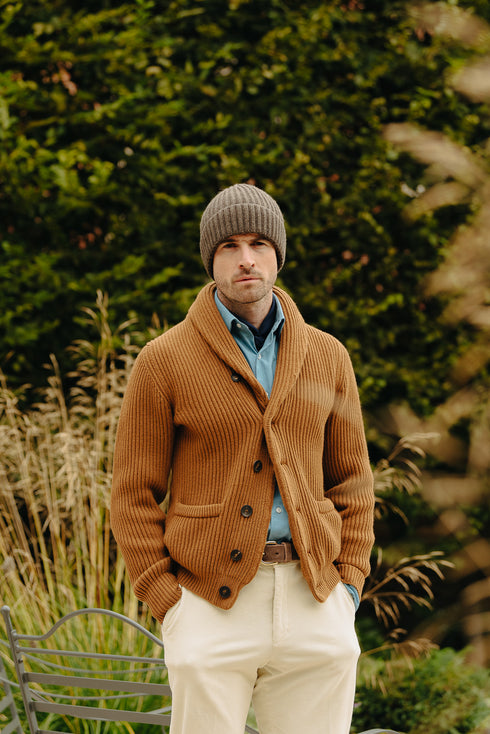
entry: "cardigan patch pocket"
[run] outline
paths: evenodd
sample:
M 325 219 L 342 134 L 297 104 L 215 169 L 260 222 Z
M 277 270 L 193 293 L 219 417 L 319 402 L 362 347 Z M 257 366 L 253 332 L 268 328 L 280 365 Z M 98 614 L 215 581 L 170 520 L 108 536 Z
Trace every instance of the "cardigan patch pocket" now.
M 217 544 L 221 535 L 221 528 L 223 508 L 222 503 L 218 503 L 199 505 L 190 505 L 179 502 L 175 502 L 172 519 L 168 524 L 165 530 L 164 542 L 167 547 L 170 557 L 190 575 L 200 580 L 205 579 L 209 576 L 209 559 L 218 555 L 220 551 Z
M 218 503 L 205 505 L 189 505 L 178 502 L 176 502 L 174 511 L 175 515 L 193 518 L 201 518 L 216 517 L 220 515 L 222 508 L 222 504 Z

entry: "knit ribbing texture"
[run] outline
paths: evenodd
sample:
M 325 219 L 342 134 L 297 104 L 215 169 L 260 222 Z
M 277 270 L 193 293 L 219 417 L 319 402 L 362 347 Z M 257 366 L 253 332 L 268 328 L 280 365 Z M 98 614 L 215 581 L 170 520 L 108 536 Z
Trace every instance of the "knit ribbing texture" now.
M 159 621 L 180 596 L 179 583 L 224 610 L 232 607 L 241 589 L 255 577 L 263 553 L 270 517 L 276 480 L 288 514 L 294 544 L 300 556 L 302 571 L 314 597 L 323 602 L 340 579 L 355 586 L 361 594 L 365 576 L 370 572 L 374 500 L 372 479 L 354 375 L 346 349 L 333 337 L 305 324 L 292 300 L 282 290 L 275 288 L 285 316 L 273 389 L 269 400 L 221 317 L 214 301 L 215 284 L 209 284 L 200 292 L 186 319 L 147 345 L 137 359 L 123 403 L 114 457 L 111 523 L 137 597 L 148 604 Z M 170 471 L 172 475 L 170 508 L 165 516 L 160 505 L 167 491 Z M 240 550 L 240 562 L 233 560 L 232 551 Z

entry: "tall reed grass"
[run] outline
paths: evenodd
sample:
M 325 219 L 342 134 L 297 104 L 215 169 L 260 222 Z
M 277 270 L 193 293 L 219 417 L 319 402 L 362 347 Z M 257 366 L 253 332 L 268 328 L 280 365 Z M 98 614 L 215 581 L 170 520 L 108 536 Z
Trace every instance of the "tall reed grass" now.
M 123 325 L 113 333 L 109 327 L 107 298 L 99 293 L 96 310 L 87 312 L 88 320 L 97 328 L 98 338 L 95 344 L 90 341 L 80 342 L 72 346 L 79 359 L 77 372 L 67 376 L 67 387 L 63 383 L 56 360 L 52 356 L 51 373 L 36 403 L 26 411 L 20 407 L 19 397 L 10 391 L 2 375 L 0 389 L 0 450 L 3 459 L 0 471 L 0 562 L 2 571 L 1 602 L 10 606 L 18 626 L 26 633 L 38 631 L 39 620 L 45 625 L 55 621 L 61 614 L 82 606 L 110 607 L 133 618 L 143 613 L 131 591 L 124 564 L 111 536 L 109 518 L 112 455 L 119 412 L 125 386 L 137 349 L 128 331 L 129 323 Z

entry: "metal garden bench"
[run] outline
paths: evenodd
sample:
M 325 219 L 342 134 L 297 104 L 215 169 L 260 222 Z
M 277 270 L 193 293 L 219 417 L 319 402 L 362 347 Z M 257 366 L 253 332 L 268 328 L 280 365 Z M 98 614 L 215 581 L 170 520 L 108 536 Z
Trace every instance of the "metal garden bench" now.
M 9 608 L 4 606 L 1 611 L 5 622 L 8 640 L 25 709 L 30 734 L 61 734 L 62 719 L 69 717 L 82 721 L 123 722 L 134 724 L 153 724 L 165 733 L 170 723 L 171 695 L 164 662 L 162 641 L 139 624 L 121 614 L 106 609 L 83 609 L 74 611 L 64 616 L 43 635 L 20 634 L 14 629 Z M 74 643 L 71 649 L 55 644 L 61 630 L 63 639 L 67 638 L 67 626 L 74 620 L 81 617 L 102 621 L 102 617 L 117 619 L 119 634 L 144 635 L 144 655 L 137 656 L 94 650 L 86 651 L 77 635 L 77 624 L 73 623 L 70 637 Z M 5 729 L 0 728 L 1 734 L 23 734 L 9 683 L 2 665 L 0 679 L 6 695 L 0 702 L 0 710 L 9 708 L 12 720 Z M 377 728 L 360 734 L 398 734 L 391 730 Z M 248 724 L 244 730 L 249 734 L 260 734 Z
M 22 728 L 15 702 L 13 696 L 13 692 L 11 684 L 7 676 L 3 662 L 0 657 L 0 690 L 1 694 L 0 701 L 0 730 L 1 734 L 23 734 Z
M 9 644 L 22 696 L 30 734 L 59 734 L 63 716 L 83 720 L 155 724 L 163 733 L 170 722 L 170 689 L 166 681 L 166 670 L 162 656 L 162 642 L 136 622 L 110 610 L 92 609 L 78 610 L 67 614 L 43 635 L 20 634 L 14 629 L 8 607 L 3 607 L 1 611 L 6 625 Z M 101 615 L 119 620 L 122 634 L 144 635 L 148 643 L 148 654 L 133 656 L 108 652 L 84 651 L 78 641 L 76 624 L 71 631 L 66 627 L 73 619 L 82 616 Z M 70 634 L 75 650 L 56 646 L 56 639 L 63 626 L 65 637 Z M 162 708 L 166 698 L 169 704 Z

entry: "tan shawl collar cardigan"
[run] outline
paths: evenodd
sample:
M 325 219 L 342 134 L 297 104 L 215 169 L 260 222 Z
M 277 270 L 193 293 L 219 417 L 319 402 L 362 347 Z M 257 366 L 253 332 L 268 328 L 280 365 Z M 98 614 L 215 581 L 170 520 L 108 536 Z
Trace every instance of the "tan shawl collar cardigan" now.
M 225 325 L 214 303 L 215 284 L 204 286 L 183 321 L 146 345 L 136 360 L 124 398 L 115 447 L 111 517 L 113 532 L 122 551 L 137 598 L 146 602 L 159 622 L 180 596 L 180 583 L 222 609 L 230 609 L 242 587 L 257 573 L 266 540 L 276 478 L 289 518 L 293 541 L 300 557 L 302 571 L 315 599 L 323 602 L 339 580 L 355 585 L 361 594 L 373 542 L 373 487 L 355 378 L 346 350 L 333 336 L 306 325 L 292 299 L 282 290 L 274 288 L 285 315 L 274 382 L 270 401 Z M 160 507 L 171 482 L 170 504 L 166 515 Z

